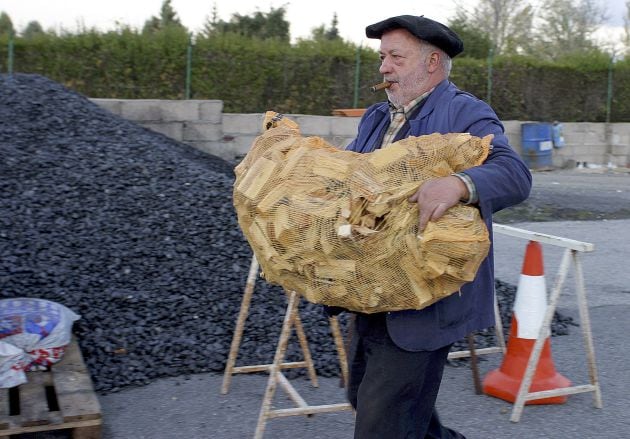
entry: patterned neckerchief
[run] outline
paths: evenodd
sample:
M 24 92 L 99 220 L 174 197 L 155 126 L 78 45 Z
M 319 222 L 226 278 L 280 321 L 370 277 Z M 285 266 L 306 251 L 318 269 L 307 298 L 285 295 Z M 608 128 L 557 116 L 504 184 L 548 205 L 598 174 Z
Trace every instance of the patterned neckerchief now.
M 413 100 L 401 108 L 395 107 L 391 102 L 389 103 L 390 111 L 390 124 L 383 138 L 383 141 L 381 147 L 391 144 L 407 120 L 407 119 L 414 111 L 433 90 L 432 89 Z

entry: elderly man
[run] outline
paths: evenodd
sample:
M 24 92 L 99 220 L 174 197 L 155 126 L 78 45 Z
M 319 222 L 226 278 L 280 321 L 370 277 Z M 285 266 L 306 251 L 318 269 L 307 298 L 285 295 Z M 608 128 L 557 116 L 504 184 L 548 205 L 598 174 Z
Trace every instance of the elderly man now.
M 390 18 L 366 27 L 366 37 L 380 39 L 380 72 L 390 84 L 386 90 L 388 101 L 370 106 L 361 120 L 356 138 L 346 149 L 363 153 L 371 152 L 405 137 L 441 133 L 467 132 L 476 136 L 494 135 L 491 153 L 483 164 L 461 173 L 428 181 L 421 185 L 410 200 L 419 206 L 419 230 L 423 230 L 428 221 L 436 220 L 458 202 L 477 206 L 490 232 L 493 213 L 527 199 L 531 187 L 531 173 L 510 146 L 502 125 L 495 113 L 486 103 L 459 89 L 448 80 L 452 58 L 463 51 L 463 44 L 459 37 L 446 26 L 422 16 L 405 15 Z M 447 438 L 464 436 L 441 425 L 435 409 L 435 403 L 448 353 L 452 344 L 470 332 L 494 325 L 493 300 L 494 273 L 492 251 L 482 264 L 473 282 L 466 284 L 460 291 L 424 309 L 372 314 L 357 314 L 350 352 L 350 379 L 348 385 L 348 397 L 356 412 L 355 439 Z

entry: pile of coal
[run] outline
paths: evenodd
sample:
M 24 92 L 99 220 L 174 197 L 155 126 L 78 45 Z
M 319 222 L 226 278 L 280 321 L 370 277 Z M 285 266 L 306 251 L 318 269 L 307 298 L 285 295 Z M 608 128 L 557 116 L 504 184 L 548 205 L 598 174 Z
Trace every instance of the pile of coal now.
M 142 385 L 163 377 L 224 370 L 251 260 L 252 253 L 239 229 L 232 203 L 233 164 L 143 128 L 103 110 L 88 99 L 40 75 L 0 75 L 0 297 L 35 297 L 59 302 L 82 316 L 73 327 L 98 392 L 112 392 L 129 385 Z M 266 364 L 272 360 L 286 306 L 286 297 L 282 289 L 258 279 L 236 365 Z M 318 374 L 331 377 L 339 374 L 338 360 L 327 319 L 320 306 L 302 302 L 300 312 Z M 287 360 L 301 359 L 299 345 L 291 342 Z M 493 343 L 492 333 L 477 337 L 479 347 Z M 342 332 L 347 332 L 348 315 L 339 316 Z M 496 292 L 509 295 L 508 286 Z

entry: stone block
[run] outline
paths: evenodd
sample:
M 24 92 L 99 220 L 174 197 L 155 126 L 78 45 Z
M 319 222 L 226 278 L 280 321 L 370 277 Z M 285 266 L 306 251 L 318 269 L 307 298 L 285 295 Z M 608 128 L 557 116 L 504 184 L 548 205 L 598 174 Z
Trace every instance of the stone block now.
M 290 118 L 299 124 L 301 133 L 305 136 L 317 136 L 326 137 L 331 135 L 331 116 L 317 116 L 295 115 L 289 115 Z
M 179 122 L 188 121 L 195 121 L 200 119 L 200 113 L 199 108 L 201 100 L 160 100 L 159 104 L 161 111 L 161 120 L 168 122 L 175 121 Z
M 333 116 L 331 119 L 331 135 L 336 136 L 353 137 L 357 135 L 360 118 L 358 117 L 337 117 Z
M 615 144 L 613 145 L 612 146 L 612 154 L 616 156 L 625 155 L 626 155 L 630 154 L 630 145 L 628 144 Z
M 344 150 L 347 145 L 354 139 L 354 136 L 331 136 L 326 138 L 326 139 L 331 145 L 336 147 L 339 149 Z
M 204 152 L 221 158 L 228 161 L 233 161 L 235 157 L 235 154 L 229 142 L 228 143 L 220 141 L 218 142 L 209 142 L 193 141 L 191 142 L 185 142 L 188 144 L 199 150 Z
M 100 107 L 116 115 L 121 116 L 122 106 L 121 100 L 117 99 L 110 99 L 92 98 L 91 101 L 96 104 Z
M 220 141 L 223 135 L 221 125 L 214 123 L 195 121 L 183 122 L 183 137 L 184 141 Z
M 177 141 L 182 142 L 183 140 L 183 122 L 169 122 L 167 123 L 139 123 L 144 127 L 156 132 L 160 133 L 168 137 Z
M 256 136 L 260 134 L 262 129 L 263 114 L 256 113 L 254 114 L 231 114 L 227 113 L 223 115 L 223 134 L 242 134 Z
M 204 100 L 200 101 L 199 108 L 199 114 L 200 120 L 209 122 L 214 123 L 221 123 L 223 114 L 223 101 L 219 100 Z
M 253 142 L 258 135 L 241 135 L 234 138 L 228 142 L 225 142 L 227 147 L 228 144 L 232 149 L 235 155 L 244 155 L 248 153 L 251 148 Z
M 162 121 L 162 113 L 160 100 L 121 100 L 121 111 L 120 115 L 124 118 L 128 120 L 140 122 L 145 121 Z
M 605 159 L 607 150 L 606 145 L 600 144 L 585 144 L 574 146 L 572 150 L 570 150 L 571 154 L 564 157 L 574 159 L 579 162 L 585 162 L 593 164 L 602 164 L 608 161 Z

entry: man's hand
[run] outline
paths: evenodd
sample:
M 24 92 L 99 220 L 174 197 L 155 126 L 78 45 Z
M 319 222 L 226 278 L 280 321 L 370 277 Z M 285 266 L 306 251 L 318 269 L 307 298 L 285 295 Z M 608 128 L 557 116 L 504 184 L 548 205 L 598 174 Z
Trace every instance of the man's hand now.
M 457 204 L 463 199 L 467 199 L 469 195 L 465 184 L 461 179 L 455 176 L 448 176 L 425 181 L 419 188 L 409 199 L 410 202 L 417 202 L 419 209 L 419 221 L 418 228 L 419 232 L 423 231 L 429 221 L 433 221 L 439 218 L 451 207 Z

